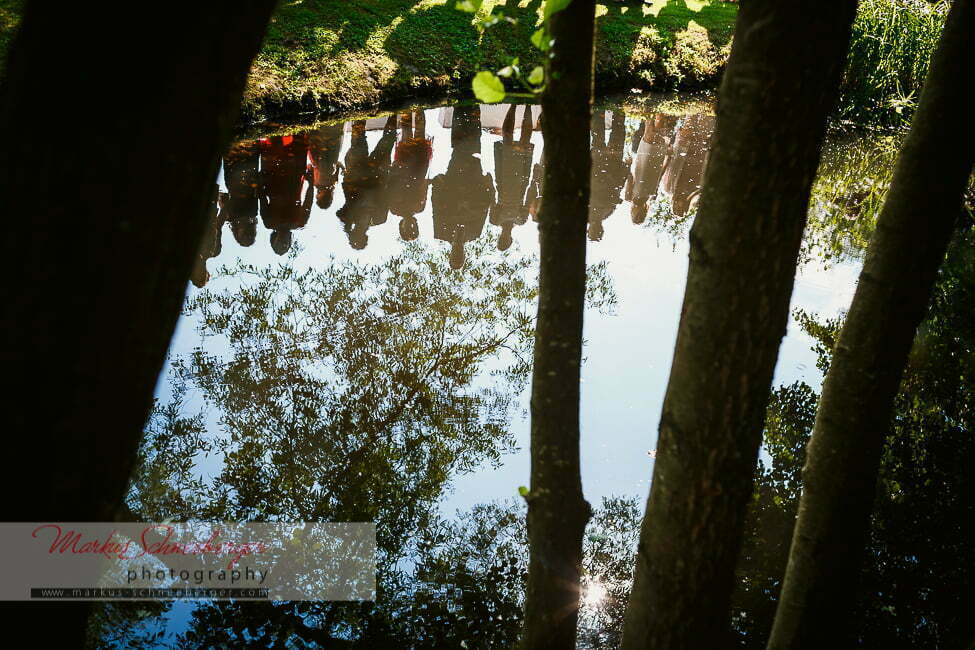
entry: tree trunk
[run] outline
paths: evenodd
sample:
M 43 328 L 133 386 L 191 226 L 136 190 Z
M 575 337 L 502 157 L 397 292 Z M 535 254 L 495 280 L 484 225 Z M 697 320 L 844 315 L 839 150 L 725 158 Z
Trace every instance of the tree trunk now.
M 528 526 L 530 557 L 522 646 L 525 650 L 575 648 L 583 533 L 591 511 L 582 494 L 579 453 L 579 409 L 582 336 L 586 273 L 586 238 L 591 168 L 589 132 L 593 84 L 595 0 L 573 0 L 566 9 L 553 15 L 548 26 L 555 45 L 548 67 L 548 86 L 542 99 L 545 142 L 545 188 L 539 220 L 540 246 L 540 280 L 531 401 L 531 486 L 528 502 Z
M 693 649 L 725 647 L 729 643 L 728 618 L 734 575 L 771 382 L 781 339 L 785 332 L 798 252 L 828 115 L 835 102 L 855 10 L 855 0 L 832 3 L 827 10 L 815 1 L 752 0 L 739 8 L 732 53 L 720 88 L 716 128 L 698 214 L 690 234 L 689 270 L 673 362 L 660 421 L 654 475 L 638 548 L 634 582 L 624 626 L 623 648 Z
M 953 227 L 962 210 L 962 199 L 975 159 L 975 128 L 971 126 L 970 77 L 975 65 L 975 0 L 955 0 L 929 71 L 909 136 L 904 143 L 852 303 L 833 353 L 803 471 L 803 490 L 786 576 L 768 648 L 853 647 L 851 620 L 884 439 L 889 429 L 892 408 L 915 334 L 926 310 L 939 267 L 945 255 Z
M 2 350 L 2 366 L 13 382 L 4 394 L 9 463 L 2 475 L 5 495 L 2 517 L 8 521 L 112 521 L 124 493 L 203 230 L 221 151 L 229 139 L 250 65 L 274 6 L 273 0 L 245 3 L 215 0 L 147 4 L 27 3 L 20 31 L 10 50 L 0 94 L 0 188 L 7 222 L 2 248 L 4 295 L 1 323 L 8 343 Z M 34 603 L 4 606 L 5 630 L 24 629 L 49 641 L 79 648 L 85 607 Z

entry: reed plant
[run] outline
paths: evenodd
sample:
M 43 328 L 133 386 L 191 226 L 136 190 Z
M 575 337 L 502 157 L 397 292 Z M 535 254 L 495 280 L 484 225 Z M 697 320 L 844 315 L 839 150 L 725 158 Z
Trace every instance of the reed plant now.
M 930 58 L 943 28 L 949 4 L 946 0 L 932 3 L 925 0 L 861 0 L 854 24 L 850 52 L 839 104 L 839 119 L 862 124 L 897 126 L 909 120 L 926 74 Z

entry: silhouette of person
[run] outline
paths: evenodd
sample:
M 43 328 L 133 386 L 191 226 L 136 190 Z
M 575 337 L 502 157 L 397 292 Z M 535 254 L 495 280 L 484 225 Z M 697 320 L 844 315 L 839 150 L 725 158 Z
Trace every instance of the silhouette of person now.
M 480 159 L 481 115 L 479 106 L 455 106 L 451 131 L 452 154 L 446 172 L 432 179 L 431 201 L 433 213 L 435 239 L 451 243 L 450 266 L 454 269 L 461 269 L 466 263 L 465 243 L 476 239 L 482 232 L 495 194 L 491 175 L 483 172 Z
M 277 255 L 284 255 L 291 247 L 293 230 L 305 226 L 310 215 L 313 197 L 312 173 L 308 161 L 308 137 L 304 133 L 286 136 L 275 136 L 262 141 L 261 162 L 261 173 L 264 189 L 260 202 L 260 212 L 264 225 L 272 231 L 270 238 L 272 248 Z
M 315 188 L 317 206 L 323 210 L 329 208 L 333 201 L 335 186 L 338 182 L 339 172 L 342 166 L 339 160 L 344 131 L 344 123 L 320 126 L 309 134 L 309 155 L 312 171 L 312 182 Z
M 644 121 L 641 137 L 637 145 L 633 163 L 633 171 L 626 185 L 625 198 L 632 201 L 631 214 L 633 223 L 638 224 L 645 222 L 650 203 L 656 198 L 663 173 L 672 153 L 672 146 L 677 118 L 669 115 L 655 114 Z
M 198 288 L 204 287 L 211 277 L 206 266 L 207 260 L 218 256 L 221 251 L 221 227 L 224 220 L 227 195 L 219 192 L 219 187 L 214 183 L 211 197 L 209 202 L 205 228 L 191 273 L 191 281 Z
M 673 154 L 661 181 L 661 191 L 670 197 L 674 215 L 682 217 L 695 208 L 699 199 L 704 170 L 707 160 L 710 139 L 714 128 L 714 116 L 702 114 L 695 114 L 682 119 L 674 139 Z
M 261 187 L 259 168 L 260 145 L 256 142 L 234 144 L 224 157 L 224 181 L 228 191 L 224 208 L 235 240 L 242 246 L 247 247 L 252 245 L 256 239 L 259 198 Z
M 401 217 L 399 228 L 402 239 L 408 241 L 416 239 L 420 233 L 415 215 L 425 210 L 429 183 L 427 173 L 432 155 L 432 138 L 427 138 L 425 132 L 425 115 L 422 110 L 411 113 L 402 113 L 399 118 L 400 139 L 396 146 L 389 181 L 389 203 L 392 214 Z
M 594 111 L 591 123 L 592 141 L 592 163 L 588 234 L 590 240 L 597 241 L 602 239 L 604 230 L 603 221 L 608 218 L 622 201 L 621 194 L 630 176 L 629 160 L 624 160 L 624 151 L 626 142 L 625 125 L 625 116 L 619 111 L 612 112 L 611 130 L 607 141 L 605 132 L 606 118 L 604 110 Z
M 534 147 L 530 140 L 533 131 L 532 106 L 525 106 L 519 141 L 514 141 L 514 128 L 517 105 L 512 104 L 508 110 L 502 125 L 502 139 L 494 144 L 495 179 L 497 186 L 497 199 L 491 207 L 490 222 L 502 228 L 497 245 L 498 249 L 503 251 L 510 247 L 512 240 L 511 232 L 514 226 L 526 223 L 529 208 L 526 193 L 529 185 Z
M 631 150 L 634 155 L 638 151 L 640 142 L 642 141 L 647 125 L 647 120 L 641 120 L 641 122 L 637 129 L 633 133 L 631 141 Z
M 336 214 L 342 222 L 352 248 L 358 250 L 364 249 L 368 242 L 367 230 L 372 226 L 385 223 L 388 212 L 388 181 L 392 152 L 396 139 L 396 115 L 388 118 L 381 138 L 370 154 L 367 140 L 365 119 L 352 122 L 352 141 L 345 158 L 345 168 L 342 185 L 346 200 L 345 204 Z

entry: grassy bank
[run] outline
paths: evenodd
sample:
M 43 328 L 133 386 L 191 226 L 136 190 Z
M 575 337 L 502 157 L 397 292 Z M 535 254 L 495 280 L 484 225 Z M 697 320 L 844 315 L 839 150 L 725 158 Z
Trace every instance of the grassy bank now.
M 270 25 L 261 51 L 256 58 L 244 99 L 243 122 L 252 122 L 304 112 L 332 113 L 422 97 L 452 95 L 469 96 L 470 79 L 479 69 L 503 67 L 511 57 L 519 57 L 524 64 L 538 62 L 538 52 L 530 43 L 542 0 L 486 0 L 480 12 L 501 11 L 510 19 L 480 34 L 474 27 L 471 14 L 454 9 L 455 0 L 283 0 Z M 728 54 L 737 5 L 719 0 L 665 0 L 617 2 L 613 0 L 599 4 L 597 74 L 600 89 L 697 87 L 713 85 Z M 19 17 L 22 0 L 0 0 L 0 54 L 5 52 Z
M 381 104 L 428 97 L 469 96 L 470 79 L 478 70 L 501 68 L 512 57 L 519 57 L 524 67 L 538 62 L 538 52 L 529 44 L 542 0 L 485 0 L 481 12 L 500 11 L 515 22 L 503 22 L 481 35 L 474 27 L 471 15 L 454 9 L 455 0 L 283 0 L 269 27 L 262 50 L 255 61 L 243 104 L 243 122 L 249 123 L 306 112 L 331 113 L 366 109 Z M 720 0 L 604 0 L 598 6 L 597 81 L 600 91 L 713 87 L 727 58 L 738 5 Z M 852 122 L 891 125 L 903 122 L 912 112 L 932 52 L 944 23 L 945 5 L 919 0 L 862 0 L 855 24 L 838 117 Z M 23 0 L 0 0 L 0 64 L 18 21 Z
M 19 22 L 22 5 L 24 0 L 0 0 L 0 66 L 2 66 L 10 42 L 15 32 L 16 27 Z
M 469 93 L 469 80 L 479 69 L 503 67 L 511 57 L 519 57 L 523 65 L 538 62 L 538 53 L 530 43 L 542 0 L 487 0 L 480 12 L 501 11 L 515 23 L 505 21 L 480 34 L 473 25 L 471 15 L 454 9 L 454 0 L 361 0 L 353 2 L 304 1 L 283 3 L 269 28 L 263 49 L 257 58 L 245 97 L 244 112 L 249 121 L 298 110 L 330 112 L 420 96 Z M 718 0 L 655 0 L 652 4 L 608 2 L 599 6 L 597 72 L 598 84 L 604 89 L 628 87 L 656 88 L 712 85 L 727 57 L 737 6 Z
M 854 24 L 851 45 L 838 113 L 840 118 L 860 124 L 898 125 L 904 123 L 913 112 L 931 57 L 944 26 L 948 6 L 946 2 L 931 3 L 926 0 L 861 0 Z

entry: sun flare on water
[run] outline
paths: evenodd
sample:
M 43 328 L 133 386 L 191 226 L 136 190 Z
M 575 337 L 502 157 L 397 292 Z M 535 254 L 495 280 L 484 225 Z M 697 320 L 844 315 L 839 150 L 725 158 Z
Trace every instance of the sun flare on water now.
M 583 605 L 587 607 L 597 607 L 601 605 L 607 596 L 607 590 L 604 584 L 598 580 L 587 585 L 584 589 L 582 597 Z

